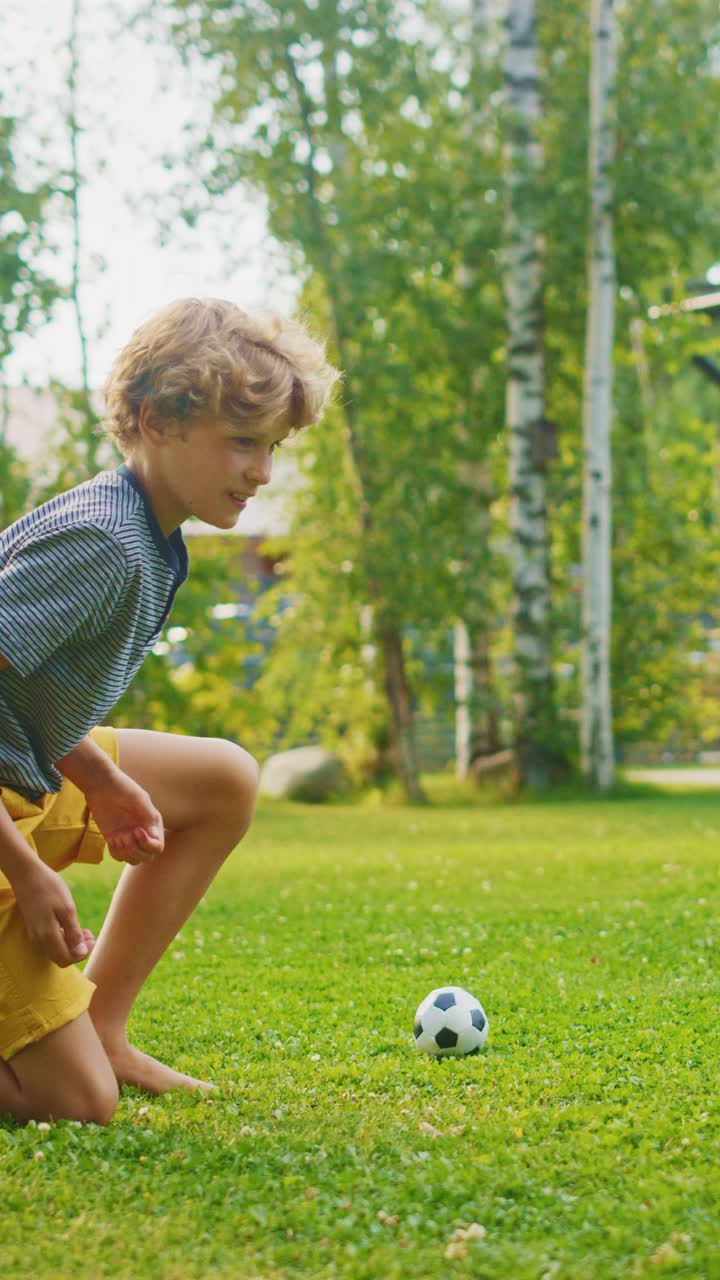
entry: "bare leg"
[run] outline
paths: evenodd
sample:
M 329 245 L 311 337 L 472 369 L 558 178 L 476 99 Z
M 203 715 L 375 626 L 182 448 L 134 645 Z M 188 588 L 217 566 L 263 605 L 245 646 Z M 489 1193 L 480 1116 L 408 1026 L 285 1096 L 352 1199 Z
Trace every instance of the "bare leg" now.
M 149 1092 L 159 1093 L 175 1087 L 210 1089 L 207 1083 L 175 1071 L 129 1045 L 125 1023 L 135 999 L 148 976 L 211 883 L 217 871 L 245 833 L 252 819 L 257 791 L 257 764 L 243 749 L 217 739 L 201 739 L 135 730 L 120 730 L 120 767 L 148 791 L 163 816 L 167 832 L 165 848 L 153 863 L 125 867 L 85 974 L 97 985 L 89 1012 L 119 1082 L 135 1084 Z
M 115 1109 L 118 1098 L 118 1084 L 113 1070 L 88 1014 L 84 1013 L 16 1053 L 9 1062 L 0 1062 L 0 1114 L 10 1114 L 22 1124 L 33 1118 L 38 1121 L 68 1118 L 100 1124 L 107 1124 Z
M 19 1121 L 27 1118 L 25 1112 L 25 1102 L 18 1078 L 8 1062 L 0 1059 L 0 1117 L 9 1114 Z

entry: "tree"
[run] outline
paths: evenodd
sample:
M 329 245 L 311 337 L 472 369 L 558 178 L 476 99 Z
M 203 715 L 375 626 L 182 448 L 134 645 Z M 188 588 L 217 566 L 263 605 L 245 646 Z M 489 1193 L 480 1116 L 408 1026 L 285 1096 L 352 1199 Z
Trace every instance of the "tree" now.
M 80 447 L 83 456 L 80 465 L 87 479 L 101 469 L 98 454 L 101 447 L 101 438 L 98 432 L 99 419 L 92 402 L 88 368 L 88 346 L 85 320 L 81 300 L 81 254 L 82 244 L 80 206 L 83 187 L 79 156 L 79 144 L 82 130 L 79 119 L 78 96 L 78 80 L 80 69 L 80 40 L 81 0 L 72 0 L 68 43 L 69 65 L 67 85 L 68 93 L 68 128 L 70 147 L 70 166 L 68 178 L 72 226 L 72 262 L 70 291 L 80 352 L 81 380 L 80 387 L 74 392 L 63 391 L 57 386 L 56 391 L 68 436 Z
M 80 360 L 80 383 L 72 388 L 54 379 L 49 386 L 58 411 L 52 441 L 46 462 L 40 498 L 44 499 L 90 478 L 106 466 L 116 465 L 119 457 L 113 446 L 103 438 L 89 380 L 89 346 L 86 322 L 82 304 L 83 231 L 81 209 L 85 184 L 80 159 L 80 145 L 83 132 L 79 104 L 81 81 L 81 29 L 83 13 L 81 0 L 72 0 L 68 36 L 67 110 L 66 115 L 69 164 L 58 183 L 69 209 L 71 232 L 71 261 L 68 293 L 71 300 Z
M 616 39 L 613 0 L 592 0 L 592 47 L 590 93 L 589 168 L 590 215 L 587 261 L 589 299 L 584 376 L 584 443 L 583 658 L 581 740 L 583 773 L 596 788 L 607 789 L 613 782 L 614 770 L 610 684 L 611 607 L 611 482 L 610 433 L 612 413 L 612 362 L 616 281 L 613 245 L 612 174 L 615 140 L 614 94 L 616 62 Z
M 61 289 L 37 267 L 37 259 L 44 242 L 44 218 L 51 191 L 50 183 L 26 184 L 18 178 L 14 152 L 16 121 L 11 115 L 0 115 L 0 370 L 12 347 L 15 336 L 40 323 Z M 0 436 L 0 528 L 9 525 L 25 510 L 30 490 L 29 470 L 8 442 L 6 432 L 10 409 L 7 383 L 0 372 L 4 400 Z
M 497 463 L 505 366 L 499 262 L 505 210 L 496 157 L 501 124 L 495 94 L 487 97 L 476 150 L 469 152 L 470 89 L 457 72 L 468 64 L 467 30 L 430 37 L 418 23 L 446 6 L 405 5 L 373 4 L 255 6 L 206 0 L 174 6 L 176 39 L 186 58 L 209 57 L 218 69 L 215 128 L 197 152 L 198 172 L 212 197 L 242 182 L 263 193 L 272 234 L 288 248 L 306 285 L 302 300 L 322 329 L 343 337 L 332 356 L 345 369 L 349 410 L 327 426 L 335 438 L 338 506 L 322 500 L 323 472 L 307 439 L 309 496 L 292 536 L 288 588 L 298 604 L 285 611 L 276 652 L 290 665 L 295 635 L 297 690 L 320 689 L 325 710 L 344 704 L 342 691 L 364 676 L 382 691 L 382 674 L 362 648 L 381 650 L 371 582 L 377 581 L 400 638 L 405 666 L 412 670 L 416 632 L 439 634 L 442 624 L 495 610 L 491 656 L 504 659 L 507 582 L 502 565 L 509 506 Z M 555 673 L 562 672 L 563 723 L 552 702 L 536 739 L 563 754 L 569 731 L 575 736 L 580 684 L 566 673 L 573 666 L 581 622 L 579 594 L 581 438 L 586 254 L 588 25 L 584 10 L 540 2 L 537 32 L 538 70 L 545 100 L 537 126 L 542 168 L 515 163 L 522 216 L 542 247 L 544 402 L 529 443 L 530 476 L 553 518 L 537 541 L 543 600 L 552 586 L 552 612 L 540 609 L 546 657 L 539 686 L 549 691 Z M 703 0 L 694 26 L 686 0 L 642 6 L 633 1 L 622 10 L 618 100 L 622 105 L 614 179 L 617 211 L 618 333 L 616 360 L 623 360 L 628 327 L 671 274 L 709 245 L 716 202 L 709 185 L 714 85 L 705 66 L 717 19 Z M 625 474 L 616 496 L 615 546 L 647 553 L 653 541 L 638 515 L 641 497 Z M 617 447 L 635 449 L 634 368 L 623 367 L 617 382 Z M 624 618 L 643 614 L 643 565 L 638 566 Z M 699 121 L 689 147 L 679 133 L 676 101 L 681 93 L 686 115 Z M 676 547 L 687 565 L 678 505 Z M 329 710 L 325 723 L 342 732 L 339 713 Z M 307 697 L 295 723 L 311 720 Z M 361 630 L 372 611 L 373 641 Z M 489 606 L 479 604 L 489 576 Z M 357 661 L 357 674 L 339 676 Z M 489 548 L 486 564 L 474 551 Z M 478 517 L 489 510 L 489 529 Z
M 713 620 L 717 615 L 720 550 L 717 536 L 716 469 L 718 461 L 717 393 L 692 366 L 693 355 L 717 351 L 717 341 L 706 319 L 678 312 L 635 326 L 637 349 L 616 347 L 615 393 L 618 446 L 622 451 L 614 479 L 612 676 L 615 690 L 614 730 L 622 746 L 658 742 L 677 748 L 717 742 L 717 720 L 706 678 L 716 660 L 711 647 Z M 626 333 L 631 319 L 620 305 L 618 315 Z M 637 372 L 643 366 L 644 394 Z
M 345 373 L 341 423 L 358 528 L 356 624 L 363 605 L 371 605 L 375 650 L 382 663 L 378 684 L 385 688 L 397 768 L 408 794 L 419 799 L 412 716 L 415 697 L 407 676 L 409 629 L 437 619 L 459 587 L 448 579 L 452 547 L 437 536 L 438 507 L 458 505 L 459 481 L 444 483 L 451 470 L 457 476 L 456 449 L 459 424 L 469 432 L 479 392 L 471 387 L 472 355 L 465 345 L 464 293 L 455 280 L 457 235 L 468 204 L 469 185 L 458 206 L 447 184 L 461 151 L 449 95 L 449 75 L 433 68 L 434 50 L 415 35 L 402 34 L 398 8 L 384 0 L 372 6 L 320 3 L 315 11 L 299 5 L 225 7 L 208 0 L 200 6 L 177 4 L 176 37 L 187 54 L 199 45 L 224 68 L 224 90 L 218 96 L 213 168 L 207 179 L 213 192 L 245 180 L 264 191 L 272 233 L 293 248 L 298 264 L 316 277 L 317 320 L 333 334 L 334 358 Z M 472 456 L 482 451 L 473 440 L 467 451 Z M 227 130 L 220 157 L 218 133 Z
M 44 319 L 51 304 L 60 294 L 60 289 L 37 265 L 37 259 L 45 241 L 44 217 L 47 203 L 53 193 L 50 182 L 41 182 L 34 186 L 25 185 L 18 177 L 14 153 L 16 122 L 12 115 L 0 115 L 0 255 L 0 361 L 4 360 L 11 349 L 14 335 L 27 330 Z
M 545 379 L 542 304 L 544 285 L 541 229 L 537 213 L 541 185 L 538 181 L 543 161 L 539 132 L 541 118 L 535 0 L 510 0 L 507 19 L 508 38 L 505 54 L 507 192 L 505 248 L 508 345 L 507 417 L 511 514 L 515 684 L 515 746 L 520 782 L 548 786 L 562 764 L 554 699 L 551 641 L 551 607 L 548 522 L 545 475 L 546 453 Z
M 492 561 L 490 542 L 492 523 L 491 506 L 497 492 L 489 457 L 478 457 L 479 448 L 487 456 L 489 439 L 480 422 L 469 420 L 469 404 L 458 441 L 462 452 L 471 452 L 470 460 L 460 456 L 459 479 L 468 491 L 466 526 L 467 544 L 465 563 L 469 584 L 463 600 L 462 615 L 454 620 L 454 687 L 456 707 L 456 774 L 461 779 L 468 776 L 475 761 L 496 754 L 500 747 L 499 708 L 493 669 L 493 589 L 487 567 Z M 499 132 L 488 106 L 499 86 L 499 68 L 493 55 L 498 39 L 488 0 L 472 0 L 470 10 L 470 68 L 467 88 L 466 121 L 459 127 L 475 170 L 488 174 L 488 159 L 499 168 Z M 459 275 L 468 300 L 467 317 L 477 314 L 477 306 L 472 305 L 474 292 L 488 289 L 488 271 L 481 269 L 474 236 L 468 242 Z M 477 205 L 481 193 L 476 189 L 467 201 L 469 218 L 478 220 Z M 472 374 L 476 385 L 483 377 L 483 371 L 476 367 Z

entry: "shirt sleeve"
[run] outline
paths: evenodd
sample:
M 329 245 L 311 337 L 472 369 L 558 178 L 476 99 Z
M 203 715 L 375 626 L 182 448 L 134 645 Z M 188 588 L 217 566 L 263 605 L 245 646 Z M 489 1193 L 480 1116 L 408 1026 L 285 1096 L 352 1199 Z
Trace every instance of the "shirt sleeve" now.
M 40 667 L 50 654 L 73 637 L 82 636 L 89 639 L 99 634 L 108 623 L 122 597 L 128 570 L 124 548 L 110 533 L 94 525 L 75 525 L 32 536 L 12 554 L 0 570 L 0 652 L 23 679 Z

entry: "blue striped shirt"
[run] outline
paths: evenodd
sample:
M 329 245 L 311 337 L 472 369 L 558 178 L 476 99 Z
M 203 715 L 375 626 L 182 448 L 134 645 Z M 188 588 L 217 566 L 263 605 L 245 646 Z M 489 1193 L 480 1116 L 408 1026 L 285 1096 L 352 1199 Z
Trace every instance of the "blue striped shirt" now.
M 11 665 L 0 670 L 0 783 L 34 799 L 45 792 L 58 792 L 63 781 L 55 762 L 74 748 L 105 716 L 125 690 L 156 640 L 170 610 L 177 588 L 188 575 L 187 553 L 179 528 L 166 538 L 136 477 L 125 464 L 113 472 L 105 472 L 39 506 L 0 534 L 0 653 Z

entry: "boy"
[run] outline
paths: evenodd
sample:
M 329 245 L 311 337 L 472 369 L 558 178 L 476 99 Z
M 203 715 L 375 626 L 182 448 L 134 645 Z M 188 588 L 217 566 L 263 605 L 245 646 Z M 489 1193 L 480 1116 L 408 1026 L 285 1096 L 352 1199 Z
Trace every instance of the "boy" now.
M 258 768 L 249 753 L 227 741 L 98 726 L 129 683 L 167 618 L 176 590 L 187 575 L 187 556 L 179 526 L 189 515 L 228 530 L 259 486 L 269 483 L 273 451 L 287 434 L 320 419 L 338 374 L 325 360 L 324 350 L 298 324 L 273 314 L 249 316 L 227 301 L 186 299 L 172 304 L 142 325 L 119 354 L 105 387 L 106 429 L 126 461 L 44 504 L 0 534 L 0 1112 L 22 1121 L 66 1118 L 108 1123 L 124 1081 L 156 1094 L 177 1087 L 211 1089 L 213 1085 L 175 1071 L 129 1044 L 126 1020 L 141 986 L 250 824 L 256 799 Z M 114 859 L 126 862 L 97 943 L 78 919 L 72 896 L 58 872 L 72 862 L 101 862 L 106 846 Z M 72 966 L 90 954 L 84 974 Z

